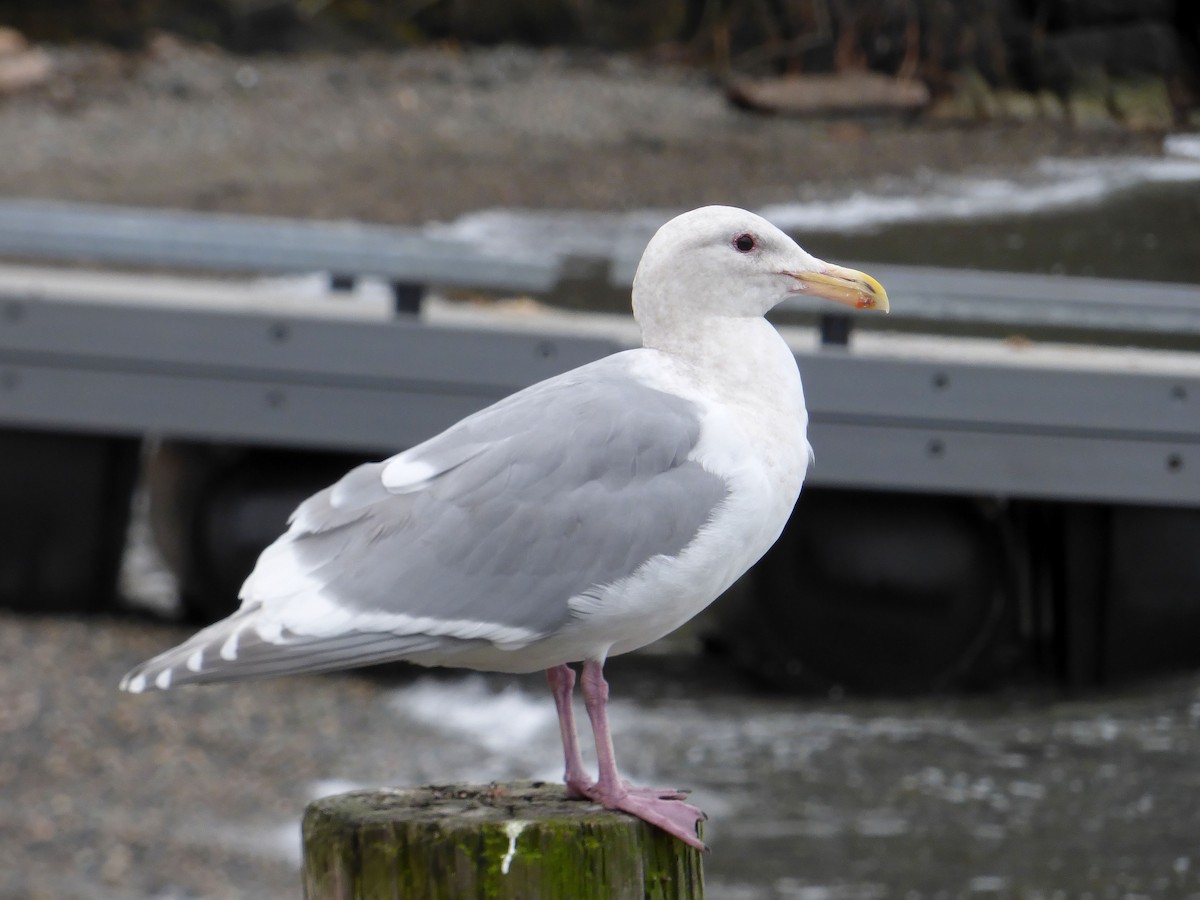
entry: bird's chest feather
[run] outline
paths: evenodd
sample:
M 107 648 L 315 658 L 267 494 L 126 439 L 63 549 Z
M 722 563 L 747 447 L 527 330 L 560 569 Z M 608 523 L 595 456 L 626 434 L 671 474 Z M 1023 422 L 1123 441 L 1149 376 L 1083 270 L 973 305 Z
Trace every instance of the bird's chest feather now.
M 648 379 L 657 379 L 663 389 L 691 398 L 703 417 L 702 437 L 692 456 L 717 475 L 765 480 L 773 499 L 790 513 L 809 465 L 810 451 L 807 439 L 808 416 L 800 376 L 793 353 L 772 326 L 763 319 L 728 322 L 719 329 L 693 336 L 689 345 L 697 355 L 690 357 L 673 355 L 658 361 Z
M 757 357 L 755 366 L 727 368 L 715 380 L 686 360 L 656 365 L 647 382 L 655 378 L 656 386 L 693 400 L 701 416 L 701 436 L 689 457 L 726 481 L 727 495 L 691 543 L 676 556 L 651 559 L 639 572 L 637 582 L 611 584 L 592 600 L 573 599 L 571 606 L 585 620 L 579 624 L 586 629 L 613 627 L 613 652 L 624 652 L 668 632 L 704 608 L 765 553 L 778 537 L 794 506 L 808 466 L 807 417 L 799 375 L 791 352 L 768 324 L 769 338 L 738 357 Z M 636 636 L 630 637 L 621 630 L 626 620 L 640 623 Z

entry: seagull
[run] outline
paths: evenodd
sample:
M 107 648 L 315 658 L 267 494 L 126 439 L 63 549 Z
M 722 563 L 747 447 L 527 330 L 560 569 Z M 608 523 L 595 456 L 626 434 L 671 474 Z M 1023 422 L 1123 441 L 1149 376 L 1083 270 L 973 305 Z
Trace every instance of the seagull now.
M 560 721 L 567 796 L 633 814 L 699 849 L 701 810 L 686 802 L 686 792 L 630 786 L 618 773 L 607 714 L 606 659 L 647 645 L 681 626 L 716 599 L 775 543 L 793 509 L 812 458 L 801 379 L 793 353 L 764 315 L 788 296 L 812 295 L 861 309 L 888 310 L 887 294 L 875 278 L 816 259 L 765 219 L 742 209 L 713 205 L 678 215 L 660 228 L 647 245 L 633 282 L 632 305 L 644 346 L 620 352 L 530 386 L 460 421 L 437 436 L 381 462 L 364 463 L 299 505 L 282 536 L 264 550 L 241 589 L 239 610 L 126 674 L 120 688 L 133 693 L 182 685 L 326 671 L 394 661 L 512 673 L 545 671 Z M 598 778 L 586 772 L 574 721 L 575 673 L 578 678 L 596 746 Z

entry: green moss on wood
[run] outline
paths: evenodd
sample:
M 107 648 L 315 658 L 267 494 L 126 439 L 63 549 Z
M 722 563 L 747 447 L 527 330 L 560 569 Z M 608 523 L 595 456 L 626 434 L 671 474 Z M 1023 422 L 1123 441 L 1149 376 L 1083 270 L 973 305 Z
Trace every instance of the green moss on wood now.
M 455 785 L 399 790 L 357 791 L 311 803 L 304 816 L 304 884 L 308 900 L 346 900 L 417 897 L 435 900 L 507 900 L 514 898 L 546 898 L 679 900 L 702 897 L 701 853 L 636 818 L 581 801 L 567 800 L 561 785 L 519 783 L 484 787 Z M 509 827 L 522 822 L 510 857 Z

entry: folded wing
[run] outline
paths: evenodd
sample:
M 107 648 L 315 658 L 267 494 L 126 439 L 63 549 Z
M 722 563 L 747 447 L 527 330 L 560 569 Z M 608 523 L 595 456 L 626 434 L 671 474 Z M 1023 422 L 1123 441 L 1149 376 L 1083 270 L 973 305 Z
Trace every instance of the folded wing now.
M 699 411 L 687 400 L 649 387 L 631 376 L 623 353 L 524 390 L 468 418 L 430 440 L 382 462 L 361 465 L 296 508 L 286 533 L 264 551 L 242 590 L 241 610 L 130 673 L 123 684 L 130 691 L 200 681 L 246 678 L 349 667 L 419 655 L 448 663 L 465 644 L 482 641 L 513 650 L 564 629 L 573 616 L 568 599 L 626 576 L 657 554 L 675 555 L 692 540 L 726 496 L 726 482 L 690 458 L 702 431 Z

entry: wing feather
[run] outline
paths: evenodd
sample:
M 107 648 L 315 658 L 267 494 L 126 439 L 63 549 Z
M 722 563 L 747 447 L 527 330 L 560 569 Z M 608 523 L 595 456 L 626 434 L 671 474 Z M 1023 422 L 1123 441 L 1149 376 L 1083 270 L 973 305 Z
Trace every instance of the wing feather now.
M 362 465 L 297 507 L 287 532 L 264 551 L 242 590 L 243 608 L 127 678 L 130 685 L 153 686 L 160 672 L 171 669 L 168 684 L 338 668 L 419 654 L 426 663 L 463 642 L 486 641 L 512 648 L 558 632 L 576 616 L 568 600 L 626 577 L 654 556 L 678 553 L 698 533 L 727 495 L 727 483 L 689 457 L 700 438 L 700 413 L 688 400 L 651 388 L 632 376 L 622 353 L 517 393 L 466 419 L 431 440 L 382 462 Z M 237 636 L 237 655 L 218 666 L 208 648 Z M 198 672 L 186 668 L 187 659 L 202 651 Z

